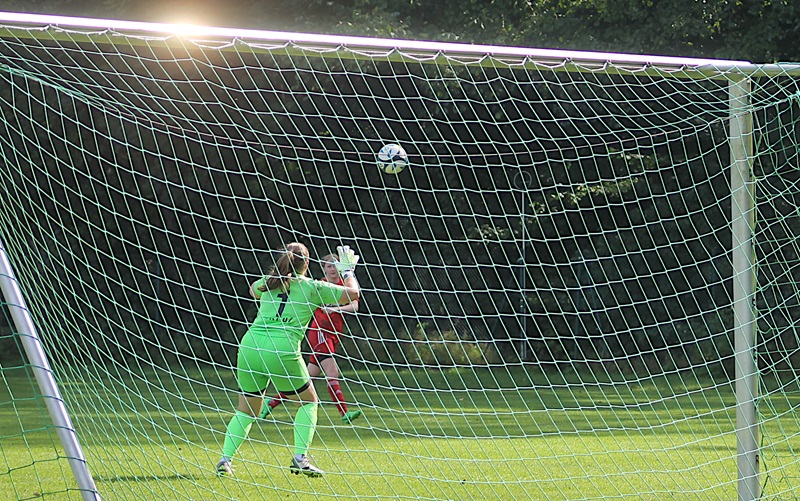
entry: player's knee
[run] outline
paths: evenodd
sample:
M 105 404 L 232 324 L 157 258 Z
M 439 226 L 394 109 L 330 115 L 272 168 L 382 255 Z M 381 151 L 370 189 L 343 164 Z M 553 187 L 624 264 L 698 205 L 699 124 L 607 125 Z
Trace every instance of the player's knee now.
M 307 403 L 313 403 L 315 404 L 319 402 L 319 399 L 313 386 L 309 385 L 309 386 L 303 389 L 303 391 L 297 393 L 297 402 L 299 405 L 303 405 Z
M 322 369 L 328 379 L 337 379 L 339 376 L 339 369 L 337 363 L 333 357 L 327 357 L 321 364 Z
M 304 396 L 300 396 L 300 399 L 296 403 L 301 406 L 308 405 L 319 405 L 319 400 L 318 395 L 314 394 L 312 395 Z

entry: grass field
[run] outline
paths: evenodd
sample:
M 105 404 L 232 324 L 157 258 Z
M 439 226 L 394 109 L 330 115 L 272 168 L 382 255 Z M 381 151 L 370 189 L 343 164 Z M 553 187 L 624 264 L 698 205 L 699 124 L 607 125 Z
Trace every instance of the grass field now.
M 333 406 L 323 405 L 312 455 L 328 475 L 318 480 L 289 475 L 292 434 L 290 410 L 280 407 L 267 420 L 256 424 L 235 461 L 236 478 L 217 478 L 213 471 L 235 394 L 216 388 L 189 380 L 156 371 L 143 377 L 91 378 L 62 386 L 100 494 L 107 500 L 176 499 L 190 500 L 331 499 L 566 500 L 593 499 L 687 500 L 728 500 L 736 498 L 736 453 L 734 397 L 730 384 L 664 378 L 643 383 L 579 382 L 577 376 L 567 379 L 522 371 L 349 371 L 348 390 L 366 414 L 352 426 L 342 425 Z M 66 458 L 26 369 L 3 370 L 0 386 L 0 499 L 80 499 Z M 775 499 L 797 499 L 792 483 L 800 473 L 787 442 L 777 440 L 771 449 L 765 493 Z M 765 436 L 798 437 L 797 419 L 769 420 L 765 425 Z M 769 406 L 772 413 L 781 415 L 798 404 L 785 399 Z M 223 381 L 227 387 L 235 387 L 232 379 Z M 445 393 L 434 388 L 453 388 Z

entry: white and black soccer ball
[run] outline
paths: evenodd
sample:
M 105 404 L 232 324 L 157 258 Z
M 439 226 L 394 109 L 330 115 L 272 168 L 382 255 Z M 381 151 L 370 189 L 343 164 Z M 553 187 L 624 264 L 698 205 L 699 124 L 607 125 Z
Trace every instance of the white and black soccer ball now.
M 377 166 L 384 172 L 390 174 L 397 174 L 403 171 L 408 165 L 408 160 L 406 151 L 399 145 L 394 143 L 383 145 L 377 155 Z

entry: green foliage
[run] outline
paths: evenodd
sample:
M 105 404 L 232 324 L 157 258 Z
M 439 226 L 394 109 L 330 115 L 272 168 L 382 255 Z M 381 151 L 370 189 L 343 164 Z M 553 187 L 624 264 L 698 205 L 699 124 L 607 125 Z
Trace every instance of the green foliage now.
M 591 0 L 576 2 L 567 2 L 559 0 L 542 0 L 535 3 L 534 9 L 539 13 L 537 19 L 521 26 L 527 39 L 538 38 L 555 47 L 604 51 L 642 53 L 752 60 L 758 62 L 771 62 L 775 60 L 797 60 L 798 52 L 794 45 L 785 43 L 795 38 L 798 30 L 796 21 L 800 13 L 800 5 L 790 0 L 767 2 L 761 0 L 741 0 L 733 2 L 699 2 L 695 0 Z
M 406 360 L 414 365 L 441 367 L 468 366 L 485 366 L 500 362 L 500 357 L 494 343 L 488 342 L 469 341 L 462 339 L 453 331 L 433 331 L 425 324 L 418 324 L 416 329 L 412 336 L 413 342 L 407 345 L 405 349 Z

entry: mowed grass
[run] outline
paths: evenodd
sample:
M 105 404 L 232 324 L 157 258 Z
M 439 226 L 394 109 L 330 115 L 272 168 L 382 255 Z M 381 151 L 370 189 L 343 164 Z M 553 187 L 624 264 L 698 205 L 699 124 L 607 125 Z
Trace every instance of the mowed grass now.
M 464 369 L 391 371 L 373 370 L 347 371 L 346 389 L 365 414 L 351 426 L 343 425 L 333 405 L 321 406 L 318 432 L 311 454 L 327 475 L 317 480 L 289 474 L 293 407 L 280 407 L 266 420 L 256 423 L 235 460 L 236 477 L 219 479 L 213 472 L 236 394 L 219 387 L 236 388 L 232 376 L 205 371 L 178 376 L 164 372 L 112 377 L 86 375 L 86 380 L 61 385 L 102 499 L 112 500 L 299 499 L 574 500 L 594 499 L 687 500 L 728 500 L 736 498 L 736 451 L 734 394 L 730 385 L 675 377 L 636 382 L 586 381 L 587 377 L 551 375 L 523 370 L 468 370 Z M 81 499 L 65 455 L 27 370 L 5 370 L 0 388 L 0 499 Z M 770 447 L 769 476 L 765 499 L 795 499 L 793 480 L 800 478 L 800 467 L 791 454 L 790 440 L 779 439 Z M 766 421 L 765 437 L 797 437 L 799 432 L 796 418 Z M 778 417 L 798 405 L 796 395 L 771 402 L 770 411 Z M 323 384 L 317 383 L 318 390 L 327 401 Z M 216 377 L 217 385 L 204 384 Z

